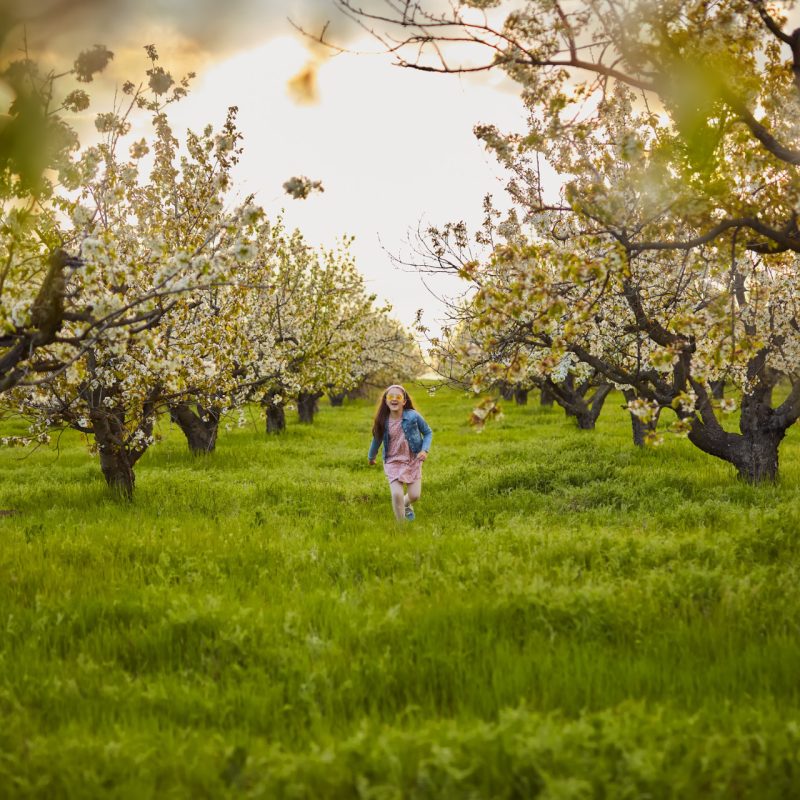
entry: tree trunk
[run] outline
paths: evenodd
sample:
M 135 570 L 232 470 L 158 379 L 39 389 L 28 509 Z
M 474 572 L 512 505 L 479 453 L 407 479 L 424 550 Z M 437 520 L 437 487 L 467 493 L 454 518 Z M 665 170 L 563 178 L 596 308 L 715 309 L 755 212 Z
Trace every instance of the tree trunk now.
M 660 409 L 649 422 L 645 422 L 633 413 L 630 414 L 631 418 L 633 442 L 637 447 L 643 447 L 645 443 L 648 434 L 656 432 Z
M 197 404 L 197 414 L 192 410 L 188 404 L 182 403 L 170 407 L 170 417 L 180 428 L 186 437 L 190 452 L 195 455 L 201 455 L 208 454 L 214 451 L 217 438 L 220 413 L 218 408 L 205 409 Z
M 591 399 L 587 401 L 585 395 L 592 389 L 591 384 L 585 382 L 576 388 L 570 375 L 566 381 L 556 384 L 550 381 L 548 387 L 555 400 L 564 410 L 567 416 L 575 418 L 579 429 L 586 430 L 593 430 L 606 399 L 612 388 L 610 384 L 602 384 L 596 387 Z
M 591 413 L 593 416 L 595 423 L 599 416 L 606 399 L 611 392 L 613 387 L 609 384 L 602 384 L 596 388 L 591 401 Z
M 735 466 L 739 478 L 750 484 L 756 484 L 775 481 L 778 476 L 779 459 L 778 455 L 780 443 L 785 435 L 785 431 L 762 431 L 758 433 L 739 434 L 726 432 L 721 427 L 717 430 L 698 423 L 690 429 L 689 438 L 698 448 Z
M 514 390 L 512 384 L 505 381 L 499 381 L 497 385 L 502 399 L 507 401 L 511 401 L 514 397 Z
M 65 288 L 66 281 L 64 275 L 65 268 L 69 265 L 75 265 L 76 260 L 68 255 L 65 251 L 59 249 L 50 254 L 48 270 L 30 310 L 32 327 L 19 331 L 19 336 L 13 345 L 4 350 L 0 359 L 0 393 L 12 388 L 27 375 L 26 363 L 33 355 L 35 350 L 53 342 L 63 324 Z
M 779 455 L 779 446 L 785 434 L 781 431 L 763 435 L 756 438 L 745 436 L 741 442 L 735 463 L 739 477 L 749 483 L 756 484 L 764 482 L 773 482 L 778 478 Z
M 712 396 L 715 399 L 720 400 L 724 399 L 725 380 L 719 380 L 717 381 L 710 381 L 710 385 Z
M 796 385 L 788 399 L 777 410 L 771 407 L 772 387 L 757 387 L 752 394 L 743 394 L 740 417 L 740 433 L 732 433 L 724 430 L 714 415 L 710 399 L 700 395 L 698 406 L 701 418 L 693 417 L 688 439 L 700 449 L 733 465 L 741 479 L 750 484 L 773 482 L 778 478 L 779 447 L 788 428 L 798 417 L 798 401 L 800 394 Z
M 540 405 L 544 407 L 552 407 L 554 403 L 554 397 L 550 389 L 546 386 L 542 386 L 540 390 Z
M 267 434 L 278 434 L 284 432 L 286 428 L 286 423 L 285 408 L 281 405 L 267 406 L 266 413 L 266 430 Z
M 318 400 L 322 393 L 315 393 L 301 392 L 298 396 L 297 405 L 299 421 L 304 424 L 309 424 L 313 423 L 314 417 L 318 410 Z
M 653 417 L 649 422 L 645 422 L 634 413 L 629 412 L 631 418 L 633 442 L 635 446 L 644 447 L 648 433 L 653 433 L 656 431 L 661 409 L 659 408 L 654 413 Z M 626 401 L 629 403 L 634 400 L 636 396 L 635 391 L 627 390 L 623 392 Z
M 124 449 L 110 448 L 104 450 L 99 446 L 100 463 L 102 472 L 109 488 L 116 494 L 127 500 L 132 499 L 135 486 L 135 473 Z
M 365 381 L 360 384 L 360 385 L 350 390 L 346 393 L 346 397 L 351 400 L 363 399 L 369 396 L 369 388 Z
M 286 427 L 286 422 L 285 409 L 282 400 L 276 403 L 275 398 L 281 395 L 277 392 L 270 392 L 265 394 L 261 401 L 266 413 L 266 432 L 268 435 L 273 434 L 279 434 L 285 431 Z
M 514 390 L 514 399 L 517 405 L 523 406 L 528 404 L 528 391 L 529 390 L 525 389 L 518 388 Z
M 345 391 L 340 393 L 332 394 L 328 395 L 331 406 L 336 407 L 342 406 L 346 395 Z
M 134 466 L 137 456 L 129 451 L 123 442 L 124 426 L 114 412 L 109 412 L 99 409 L 90 412 L 93 430 L 99 454 L 101 470 L 108 485 L 114 493 L 127 500 L 133 497 L 135 481 Z

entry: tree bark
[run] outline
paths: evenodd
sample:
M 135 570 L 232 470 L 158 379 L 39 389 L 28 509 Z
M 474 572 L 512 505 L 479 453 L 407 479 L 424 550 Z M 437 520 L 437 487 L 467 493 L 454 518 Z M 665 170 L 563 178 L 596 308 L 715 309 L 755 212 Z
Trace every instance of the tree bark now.
M 544 407 L 552 407 L 554 403 L 554 397 L 550 389 L 546 386 L 542 386 L 540 390 L 540 405 Z
M 216 408 L 205 409 L 198 404 L 196 414 L 187 403 L 182 403 L 170 407 L 170 417 L 180 428 L 186 437 L 190 452 L 194 455 L 205 455 L 214 452 L 217 438 L 220 415 L 220 410 Z
M 752 431 L 745 434 L 737 434 L 724 431 L 720 426 L 718 430 L 696 422 L 689 431 L 689 440 L 704 452 L 732 464 L 737 470 L 738 477 L 750 484 L 756 484 L 775 481 L 778 476 L 779 459 L 778 454 L 780 444 L 785 435 L 785 430 L 763 430 L 758 432 Z
M 284 432 L 286 428 L 286 423 L 285 408 L 281 405 L 268 406 L 266 412 L 266 432 L 269 434 L 278 434 Z
M 518 388 L 514 390 L 514 398 L 516 405 L 524 406 L 528 404 L 528 391 L 529 390 L 525 389 Z
M 332 394 L 328 395 L 331 406 L 336 407 L 342 406 L 346 395 L 345 391 L 340 393 Z
M 740 416 L 740 433 L 726 432 L 716 419 L 710 399 L 701 386 L 694 383 L 698 396 L 697 409 L 700 415 L 693 417 L 688 437 L 691 442 L 708 454 L 730 463 L 736 468 L 738 477 L 750 484 L 773 482 L 778 478 L 779 446 L 791 424 L 795 422 L 800 414 L 800 385 L 795 385 L 786 401 L 777 409 L 772 408 L 772 385 L 757 386 L 752 392 L 743 395 Z
M 99 449 L 101 469 L 108 486 L 116 494 L 127 500 L 132 500 L 135 486 L 135 473 L 125 451 L 114 448 L 109 448 L 105 450 Z
M 644 447 L 647 435 L 656 431 L 661 409 L 659 408 L 654 414 L 652 419 L 648 422 L 644 422 L 640 417 L 629 411 L 631 419 L 633 442 L 636 447 Z M 636 393 L 629 390 L 623 392 L 626 401 L 629 403 L 636 398 Z
M 643 447 L 646 441 L 647 435 L 655 432 L 657 428 L 659 412 L 656 412 L 653 419 L 646 423 L 636 415 L 631 413 L 632 432 L 633 442 L 636 447 Z
M 785 435 L 785 431 L 774 431 L 755 437 L 745 436 L 740 440 L 735 464 L 739 477 L 749 483 L 774 482 L 778 478 L 779 456 L 779 445 Z
M 304 424 L 312 424 L 315 416 L 318 410 L 318 400 L 322 395 L 322 393 L 317 393 L 301 392 L 298 396 L 297 405 L 299 421 Z
M 579 429 L 584 430 L 594 430 L 599 415 L 605 401 L 612 388 L 610 385 L 601 385 L 595 392 L 590 403 L 584 403 L 586 407 L 579 409 L 575 415 Z
M 505 381 L 499 381 L 497 385 L 502 399 L 507 401 L 511 401 L 514 397 L 514 390 L 513 385 Z
M 346 393 L 346 397 L 351 400 L 363 399 L 369 396 L 369 388 L 366 382 L 362 382 L 360 385 L 350 390 Z
M 266 413 L 266 433 L 269 435 L 279 434 L 285 431 L 286 425 L 285 408 L 282 400 L 279 402 L 274 401 L 276 397 L 280 396 L 279 392 L 275 391 L 265 394 L 261 401 Z
M 134 464 L 138 457 L 129 451 L 124 442 L 124 421 L 115 413 L 99 409 L 90 411 L 90 417 L 99 455 L 101 470 L 108 485 L 112 491 L 128 501 L 133 498 L 135 484 Z
M 31 328 L 17 328 L 15 338 L 5 340 L 3 345 L 10 345 L 0 356 L 0 393 L 10 389 L 23 380 L 32 361 L 35 351 L 53 342 L 63 323 L 66 278 L 64 272 L 67 265 L 77 261 L 59 248 L 51 254 L 48 261 L 48 270 L 30 310 Z M 60 362 L 54 362 L 53 367 L 61 366 Z M 53 371 L 49 366 L 46 371 Z
M 579 429 L 586 430 L 593 430 L 606 399 L 613 387 L 609 384 L 601 384 L 595 387 L 595 391 L 590 400 L 585 399 L 587 394 L 593 387 L 591 383 L 585 382 L 575 388 L 573 379 L 570 374 L 566 380 L 560 383 L 555 383 L 548 378 L 544 385 L 548 388 L 554 399 L 564 410 L 567 415 L 575 418 Z

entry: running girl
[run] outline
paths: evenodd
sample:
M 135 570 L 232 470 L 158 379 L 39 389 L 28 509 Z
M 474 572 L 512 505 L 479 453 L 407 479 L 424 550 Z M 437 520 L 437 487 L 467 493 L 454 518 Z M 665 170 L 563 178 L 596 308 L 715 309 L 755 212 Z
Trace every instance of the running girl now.
M 421 468 L 428 455 L 432 439 L 432 431 L 421 415 L 415 410 L 411 397 L 401 385 L 391 385 L 383 393 L 375 414 L 372 431 L 373 438 L 368 455 L 369 464 L 374 465 L 378 450 L 383 446 L 384 470 L 389 482 L 394 513 L 398 521 L 416 519 L 412 504 L 419 499 L 421 492 Z

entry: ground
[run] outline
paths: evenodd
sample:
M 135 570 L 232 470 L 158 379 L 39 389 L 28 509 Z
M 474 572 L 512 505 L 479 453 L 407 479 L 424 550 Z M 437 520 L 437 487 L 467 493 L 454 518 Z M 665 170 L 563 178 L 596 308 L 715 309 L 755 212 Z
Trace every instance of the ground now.
M 737 481 L 732 468 L 698 452 L 684 439 L 668 438 L 660 449 L 636 450 L 620 397 L 612 395 L 594 432 L 578 431 L 558 409 L 504 404 L 505 418 L 478 435 L 466 423 L 473 397 L 417 389 L 416 400 L 435 433 L 415 523 L 396 526 L 381 468 L 366 466 L 373 406 L 364 401 L 322 408 L 313 427 L 291 423 L 283 436 L 267 438 L 254 408 L 243 427 L 222 432 L 214 456 L 191 457 L 178 430 L 163 420 L 162 436 L 137 466 L 136 498 L 129 505 L 108 495 L 97 464 L 78 435 L 65 434 L 54 449 L 0 451 L 0 508 L 17 512 L 0 523 L 0 797 L 503 797 L 582 798 L 792 797 L 800 792 L 800 435 L 793 429 L 782 448 L 780 484 L 754 488 Z

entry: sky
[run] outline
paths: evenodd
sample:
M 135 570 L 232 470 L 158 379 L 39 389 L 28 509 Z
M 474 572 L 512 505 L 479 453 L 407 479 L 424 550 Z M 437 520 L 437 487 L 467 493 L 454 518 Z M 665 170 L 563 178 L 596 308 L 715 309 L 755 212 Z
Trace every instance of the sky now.
M 371 291 L 392 304 L 394 317 L 409 325 L 418 309 L 424 309 L 424 322 L 436 333 L 445 309 L 436 294 L 455 295 L 465 288 L 457 279 L 430 282 L 433 295 L 416 272 L 399 267 L 392 259 L 409 257 L 417 229 L 463 219 L 475 230 L 481 221 L 483 196 L 488 192 L 504 207 L 504 173 L 471 132 L 477 122 L 492 122 L 505 131 L 525 128 L 522 104 L 508 81 L 499 72 L 477 78 L 433 75 L 392 66 L 389 56 L 363 54 L 378 49 L 376 43 L 337 12 L 329 0 L 150 0 L 88 2 L 65 17 L 44 13 L 54 26 L 41 35 L 55 53 L 75 53 L 100 41 L 117 54 L 108 74 L 121 83 L 124 72 L 142 74 L 148 66 L 142 46 L 153 42 L 160 52 L 162 65 L 176 77 L 188 70 L 197 72 L 189 97 L 175 106 L 171 116 L 176 133 L 187 127 L 199 130 L 209 123 L 220 127 L 231 104 L 239 107 L 238 122 L 244 137 L 244 153 L 234 178 L 240 195 L 252 194 L 272 217 L 284 211 L 287 225 L 300 228 L 310 243 L 329 247 L 342 235 L 354 235 L 353 253 Z M 358 52 L 329 57 L 293 28 L 288 19 L 316 33 L 329 21 L 328 36 Z M 301 202 L 283 193 L 282 183 L 296 174 L 323 182 L 325 191 Z M 50 0 L 39 0 L 45 10 Z
M 452 77 L 443 78 L 395 68 L 384 58 L 342 55 L 319 66 L 317 103 L 298 105 L 287 90 L 287 82 L 304 67 L 306 56 L 303 45 L 286 33 L 213 66 L 201 75 L 193 93 L 176 111 L 176 119 L 199 126 L 210 112 L 221 121 L 226 104 L 239 106 L 238 120 L 244 135 L 244 154 L 238 168 L 237 183 L 243 193 L 256 193 L 256 201 L 272 215 L 284 209 L 286 221 L 315 243 L 330 244 L 341 234 L 355 235 L 353 249 L 360 271 L 366 276 L 371 290 L 392 303 L 397 317 L 408 324 L 418 308 L 425 308 L 431 325 L 442 310 L 417 273 L 399 268 L 391 256 L 407 258 L 418 228 L 464 219 L 478 225 L 482 215 L 482 197 L 488 192 L 503 195 L 504 178 L 492 155 L 486 153 L 471 131 L 476 122 L 489 119 L 517 127 L 521 124 L 520 103 L 514 96 Z M 290 199 L 281 189 L 283 181 L 297 173 L 322 182 L 326 190 L 301 201 Z M 437 283 L 434 291 L 452 293 L 463 289 L 459 282 Z

